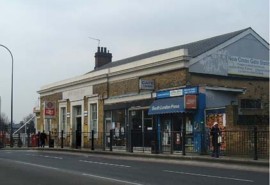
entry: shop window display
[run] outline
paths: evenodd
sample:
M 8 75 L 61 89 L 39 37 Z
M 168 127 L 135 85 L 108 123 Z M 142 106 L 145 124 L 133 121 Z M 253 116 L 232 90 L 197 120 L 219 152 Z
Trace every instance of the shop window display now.
M 125 129 L 126 131 L 125 116 L 125 110 L 115 110 L 111 111 L 106 111 L 105 114 L 105 129 L 107 140 L 109 140 L 110 132 L 110 130 L 113 130 L 113 145 L 120 146 L 125 146 L 126 144 L 126 134 Z

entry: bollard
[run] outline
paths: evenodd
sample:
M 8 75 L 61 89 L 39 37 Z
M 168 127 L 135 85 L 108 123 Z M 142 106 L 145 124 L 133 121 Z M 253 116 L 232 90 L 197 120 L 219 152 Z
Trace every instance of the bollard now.
M 134 132 L 135 131 L 131 130 L 131 137 L 130 142 L 131 140 L 130 145 L 130 152 L 133 153 L 133 144 L 134 136 Z
M 113 129 L 111 129 L 110 132 L 110 151 L 114 150 L 112 149 L 113 143 Z
M 182 137 L 182 155 L 186 155 L 185 146 L 185 141 L 186 143 L 185 139 L 186 135 L 186 130 L 185 126 L 183 126 Z
M 63 130 L 61 130 L 61 148 L 63 148 Z
M 91 150 L 94 150 L 94 130 L 92 130 L 91 139 Z
M 27 132 L 27 147 L 30 147 L 30 134 L 31 133 Z
M 258 155 L 257 140 L 257 128 L 255 125 L 254 130 L 254 160 L 258 160 Z
M 173 131 L 169 131 L 171 132 L 170 135 L 171 136 L 170 139 L 170 153 L 173 154 L 174 150 L 174 132 Z
M 49 131 L 49 138 L 48 145 L 50 145 L 51 135 L 51 131 Z

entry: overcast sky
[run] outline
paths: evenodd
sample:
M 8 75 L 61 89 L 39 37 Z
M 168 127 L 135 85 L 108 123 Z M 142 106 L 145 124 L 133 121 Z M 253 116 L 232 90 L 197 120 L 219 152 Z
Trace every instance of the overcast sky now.
M 154 50 L 175 46 L 246 28 L 251 27 L 269 43 L 269 0 L 135 0 L 51 0 L 0 0 L 0 44 L 4 45 L 10 49 L 14 57 L 14 107 L 13 116 L 16 123 L 20 122 L 24 117 L 31 113 L 33 109 L 38 103 L 38 96 L 37 91 L 44 85 L 80 75 L 92 70 L 94 66 L 94 55 L 98 42 L 89 38 L 90 37 L 101 39 L 100 45 L 108 48 L 113 56 L 113 61 L 129 57 Z M 1 111 L 10 119 L 11 79 L 11 56 L 5 48 L 0 47 L 0 94 L 2 101 Z

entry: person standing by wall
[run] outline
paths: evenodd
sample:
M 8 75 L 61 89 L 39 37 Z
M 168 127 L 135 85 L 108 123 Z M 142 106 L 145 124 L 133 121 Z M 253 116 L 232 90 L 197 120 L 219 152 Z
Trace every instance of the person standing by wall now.
M 218 123 L 216 122 L 215 121 L 210 131 L 210 134 L 212 138 L 212 148 L 213 146 L 212 157 L 214 157 L 219 158 L 220 152 L 220 144 L 218 140 L 219 135 L 220 137 L 221 132 L 218 126 Z

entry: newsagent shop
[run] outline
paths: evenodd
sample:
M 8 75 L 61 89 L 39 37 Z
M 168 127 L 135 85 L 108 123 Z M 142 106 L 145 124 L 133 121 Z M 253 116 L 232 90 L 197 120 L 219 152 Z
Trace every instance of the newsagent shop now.
M 158 147 L 160 150 L 160 152 L 173 151 L 182 151 L 183 139 L 183 132 L 187 133 L 186 134 L 187 146 L 193 147 L 193 143 L 200 143 L 199 137 L 194 136 L 193 128 L 194 122 L 200 122 L 204 120 L 203 114 L 205 106 L 205 96 L 199 93 L 198 87 L 192 87 L 186 88 L 164 91 L 157 92 L 156 96 L 156 100 L 152 103 L 149 109 L 149 115 L 153 115 L 155 120 L 157 124 L 156 127 L 158 135 L 157 137 Z M 200 149 L 200 145 L 196 145 L 198 151 Z

